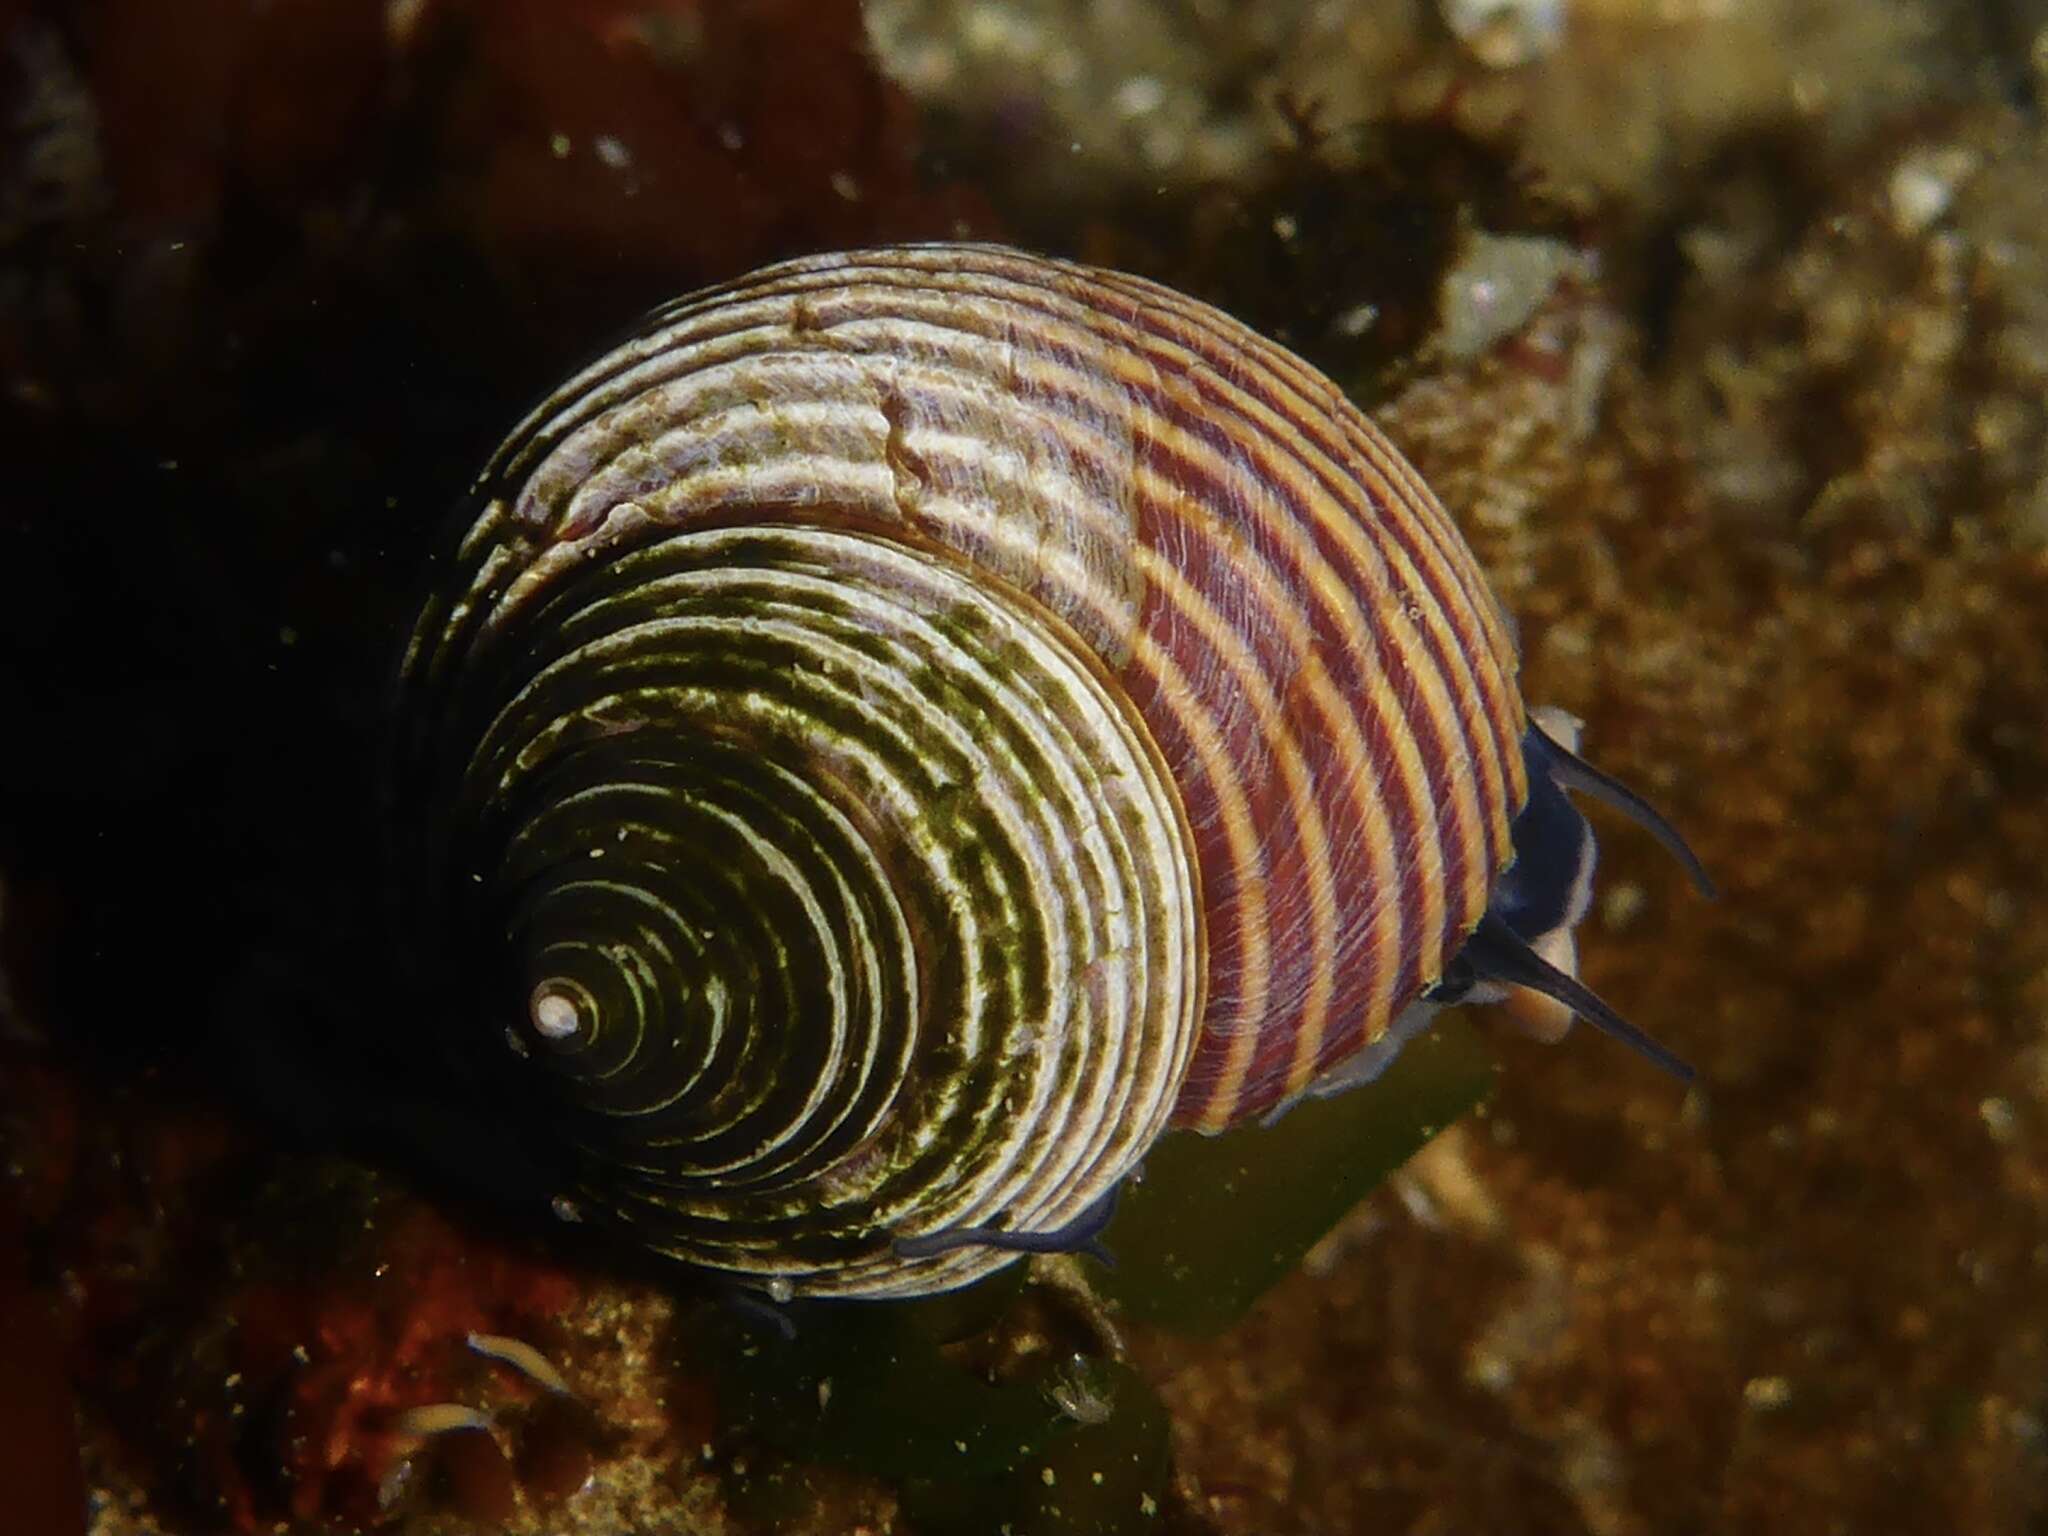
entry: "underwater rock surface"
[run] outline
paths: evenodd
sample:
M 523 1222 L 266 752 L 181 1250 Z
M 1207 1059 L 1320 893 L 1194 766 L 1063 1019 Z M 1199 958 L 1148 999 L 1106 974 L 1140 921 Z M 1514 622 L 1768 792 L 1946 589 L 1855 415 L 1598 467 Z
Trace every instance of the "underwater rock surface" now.
M 60 1448 L 0 1463 L 37 1535 L 120 1534 L 243 1531 L 1143 1531 L 2032 1529 L 2048 1502 L 2048 160 L 2040 6 L 1567 2 L 1498 37 L 1461 6 L 766 0 L 339 0 L 264 9 L 0 5 L 0 721 L 0 1324 L 54 1356 L 0 1383 L 0 1424 L 78 1422 L 79 1480 Z M 1455 514 L 1520 628 L 1526 694 L 1584 718 L 1589 751 L 1672 813 L 1724 887 L 1704 908 L 1643 838 L 1608 834 L 1584 958 L 1590 980 L 1701 1069 L 1692 1099 L 1587 1032 L 1548 1049 L 1457 1019 L 1393 1099 L 1334 1099 L 1254 1139 L 1164 1147 L 1107 1236 L 1118 1270 L 1062 1258 L 905 1311 L 751 1316 L 696 1288 L 498 1224 L 394 1151 L 412 1120 L 403 1055 L 363 1054 L 359 1023 L 387 1013 L 362 915 L 377 899 L 376 732 L 419 565 L 472 466 L 533 393 L 652 301 L 795 251 L 954 234 L 997 238 L 1138 270 L 1215 302 L 1311 357 L 1369 408 Z M 1327 1188 L 1258 1185 L 1319 1134 L 1356 1150 Z

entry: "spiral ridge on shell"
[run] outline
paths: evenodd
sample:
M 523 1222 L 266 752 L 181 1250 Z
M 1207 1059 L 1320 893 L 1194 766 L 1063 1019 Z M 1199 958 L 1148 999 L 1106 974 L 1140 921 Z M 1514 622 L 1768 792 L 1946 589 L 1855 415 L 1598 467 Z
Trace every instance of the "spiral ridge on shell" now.
M 1377 1040 L 1434 980 L 1485 911 L 1526 791 L 1509 631 L 1449 516 L 1377 430 L 1311 367 L 1206 305 L 1138 279 L 994 248 L 938 245 L 803 258 L 674 303 L 537 407 L 478 481 L 470 522 L 419 621 L 405 665 L 400 758 L 422 939 L 487 976 L 450 1028 L 509 1081 L 571 1170 L 562 1194 L 661 1252 L 751 1281 L 828 1294 L 909 1294 L 963 1284 L 1012 1257 L 979 1245 L 906 1259 L 894 1239 L 962 1229 L 1055 1232 L 1116 1187 L 1169 1122 L 1213 1130 L 1280 1105 Z

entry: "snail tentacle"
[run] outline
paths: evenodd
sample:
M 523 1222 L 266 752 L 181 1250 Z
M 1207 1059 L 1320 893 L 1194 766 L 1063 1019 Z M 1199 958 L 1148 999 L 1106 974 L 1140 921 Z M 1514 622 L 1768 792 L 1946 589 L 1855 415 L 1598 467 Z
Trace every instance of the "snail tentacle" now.
M 738 1285 L 724 1285 L 718 1289 L 719 1299 L 738 1317 L 747 1322 L 760 1324 L 771 1330 L 786 1343 L 793 1342 L 798 1334 L 797 1326 L 786 1307 L 757 1291 Z
M 1618 811 L 1650 834 L 1678 862 L 1699 895 L 1706 900 L 1717 900 L 1718 888 L 1693 850 L 1675 826 L 1647 800 L 1619 780 L 1597 768 L 1543 729 L 1533 717 L 1528 730 L 1540 742 L 1547 772 L 1563 788 L 1589 796 Z
M 1545 958 L 1497 914 L 1487 914 L 1459 954 L 1462 962 L 1477 980 L 1533 990 L 1555 1000 L 1687 1086 L 1694 1082 L 1697 1071 L 1679 1056 L 1628 1021 L 1589 988 Z
M 1034 1231 L 992 1227 L 956 1228 L 895 1239 L 893 1247 L 900 1256 L 911 1258 L 929 1257 L 961 1248 L 978 1246 L 1019 1254 L 1074 1254 L 1092 1257 L 1106 1267 L 1115 1268 L 1114 1257 L 1100 1239 L 1114 1217 L 1126 1180 L 1119 1182 L 1066 1226 L 1050 1231 Z

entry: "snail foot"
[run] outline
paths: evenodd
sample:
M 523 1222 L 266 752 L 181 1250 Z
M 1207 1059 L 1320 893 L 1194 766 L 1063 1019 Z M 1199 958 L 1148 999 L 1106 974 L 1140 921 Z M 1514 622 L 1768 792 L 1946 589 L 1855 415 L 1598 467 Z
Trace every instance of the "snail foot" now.
M 1115 1268 L 1114 1257 L 1100 1239 L 1114 1215 L 1124 1182 L 1120 1181 L 1066 1225 L 1049 1231 L 1020 1231 L 989 1227 L 960 1227 L 894 1239 L 893 1250 L 899 1257 L 914 1259 L 933 1257 L 962 1247 L 979 1246 L 1030 1254 L 1071 1254 L 1091 1256 L 1107 1268 Z

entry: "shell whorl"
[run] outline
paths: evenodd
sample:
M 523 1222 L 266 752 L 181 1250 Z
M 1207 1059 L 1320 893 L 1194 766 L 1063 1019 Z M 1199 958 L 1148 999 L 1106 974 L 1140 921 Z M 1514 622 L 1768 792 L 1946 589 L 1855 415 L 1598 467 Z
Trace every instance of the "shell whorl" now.
M 507 1024 L 578 1175 L 569 1194 L 688 1261 L 801 1290 L 883 1295 L 958 1286 L 1010 1256 L 975 1246 L 910 1261 L 888 1239 L 964 1226 L 1055 1230 L 1116 1184 L 1169 1120 L 1212 1130 L 1280 1104 L 1374 1041 L 1431 984 L 1485 910 L 1526 791 L 1512 643 L 1479 571 L 1443 509 L 1378 432 L 1321 374 L 1211 308 L 1141 280 L 992 248 L 943 245 L 800 259 L 675 303 L 555 393 L 518 428 L 479 483 L 473 522 L 417 628 L 406 665 L 405 748 L 427 876 L 426 931 L 514 957 L 517 976 L 474 1033 L 502 1059 Z

